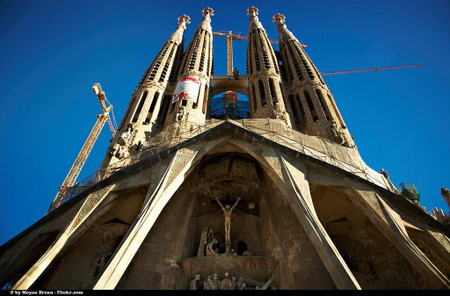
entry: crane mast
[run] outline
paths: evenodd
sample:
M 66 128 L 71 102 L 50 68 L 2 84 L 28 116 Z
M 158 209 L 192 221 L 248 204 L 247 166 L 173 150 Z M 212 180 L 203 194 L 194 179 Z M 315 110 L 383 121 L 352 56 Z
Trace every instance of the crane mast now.
M 69 190 L 75 183 L 98 137 L 106 122 L 108 122 L 112 135 L 114 136 L 116 132 L 114 115 L 112 111 L 113 105 L 106 106 L 107 99 L 99 84 L 95 83 L 93 86 L 93 91 L 97 96 L 103 112 L 102 114 L 97 115 L 97 120 L 88 137 L 81 149 L 78 155 L 61 186 L 59 186 L 59 190 L 52 203 L 48 212 L 49 212 L 58 207 L 64 200 Z M 109 115 L 110 111 L 114 120 L 114 125 Z
M 236 40 L 248 40 L 248 37 L 243 35 L 237 34 L 233 34 L 231 30 L 227 33 L 221 32 L 215 32 L 211 33 L 215 36 L 224 37 L 226 37 L 227 51 L 227 76 L 233 76 L 233 47 L 232 42 L 233 44 L 233 39 Z M 278 40 L 273 40 L 269 39 L 269 41 L 273 44 L 278 44 Z M 301 44 L 302 47 L 307 47 L 307 45 Z

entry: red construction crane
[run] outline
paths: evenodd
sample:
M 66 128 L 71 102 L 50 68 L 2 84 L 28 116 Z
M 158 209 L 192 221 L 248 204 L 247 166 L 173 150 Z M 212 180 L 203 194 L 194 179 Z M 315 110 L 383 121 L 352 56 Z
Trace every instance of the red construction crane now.
M 233 34 L 232 31 L 219 31 L 217 32 L 213 32 L 214 36 L 226 37 L 227 47 L 227 76 L 233 76 L 233 55 L 232 40 L 248 40 L 248 37 L 244 35 L 240 35 L 243 33 Z M 409 65 L 405 65 L 385 67 L 378 67 L 362 69 L 349 70 L 330 72 L 326 72 L 320 74 L 323 76 L 329 76 L 351 74 L 369 72 L 373 72 L 390 70 L 410 68 L 421 67 L 424 65 L 422 64 L 411 64 Z M 274 44 L 278 44 L 278 40 L 273 40 L 269 39 L 270 42 Z M 309 46 L 304 44 L 300 45 L 305 48 Z
M 85 163 L 105 123 L 108 122 L 112 135 L 114 136 L 116 132 L 116 122 L 112 110 L 113 106 L 107 101 L 105 94 L 98 83 L 95 83 L 92 88 L 94 92 L 97 96 L 103 112 L 103 114 L 97 115 L 97 120 L 95 124 L 71 168 L 59 190 L 50 207 L 49 212 L 58 207 L 64 200 L 69 190 L 75 183 L 81 170 Z M 110 111 L 113 119 L 113 122 L 109 116 Z M 105 101 L 110 105 L 106 106 Z
M 412 64 L 408 65 L 393 66 L 385 67 L 378 67 L 361 69 L 349 70 L 340 71 L 332 72 L 326 72 L 320 74 L 323 76 L 329 76 L 340 75 L 351 74 L 369 72 L 373 72 L 390 70 L 401 69 L 410 68 L 421 67 L 424 65 L 422 64 Z

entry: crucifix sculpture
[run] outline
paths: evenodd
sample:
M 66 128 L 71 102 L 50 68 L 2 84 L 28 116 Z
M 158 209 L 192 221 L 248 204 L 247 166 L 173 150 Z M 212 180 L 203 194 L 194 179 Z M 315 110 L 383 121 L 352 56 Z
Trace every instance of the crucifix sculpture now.
M 230 209 L 230 205 L 225 205 L 225 208 L 218 198 L 216 198 L 216 200 L 222 209 L 224 213 L 225 219 L 225 244 L 226 248 L 225 252 L 228 253 L 230 252 L 231 246 L 230 232 L 231 226 L 231 214 L 232 212 L 239 202 L 240 198 L 237 198 L 237 199 L 233 206 Z

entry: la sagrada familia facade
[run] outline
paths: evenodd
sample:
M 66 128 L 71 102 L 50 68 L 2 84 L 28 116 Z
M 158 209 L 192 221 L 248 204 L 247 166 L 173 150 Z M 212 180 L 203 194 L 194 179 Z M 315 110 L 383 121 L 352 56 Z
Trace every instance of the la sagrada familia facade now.
M 275 51 L 258 16 L 258 8 L 250 7 L 247 12 L 250 20 L 248 35 L 247 73 L 235 77 L 213 75 L 213 37 L 211 24 L 213 9 L 205 8 L 202 19 L 185 51 L 183 36 L 190 19 L 186 14 L 178 18 L 178 26 L 146 71 L 133 94 L 94 183 L 76 196 L 57 206 L 53 205 L 47 215 L 0 248 L 1 285 L 14 290 L 65 289 L 191 289 L 195 290 L 334 289 L 450 289 L 450 229 L 429 215 L 414 203 L 399 194 L 386 173 L 378 173 L 364 163 L 331 93 L 318 70 L 288 27 L 282 14 L 276 14 L 273 18 L 279 32 L 279 51 Z M 211 119 L 209 103 L 212 97 L 226 91 L 232 91 L 249 96 L 249 119 Z

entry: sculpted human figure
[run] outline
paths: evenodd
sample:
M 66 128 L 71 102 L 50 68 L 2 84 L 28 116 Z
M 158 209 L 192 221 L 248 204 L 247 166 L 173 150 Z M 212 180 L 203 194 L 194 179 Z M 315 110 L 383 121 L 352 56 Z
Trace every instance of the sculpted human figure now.
M 202 231 L 198 249 L 198 253 L 197 256 L 199 257 L 203 257 L 205 254 L 205 247 L 213 238 L 213 230 L 208 227 L 204 227 L 204 228 Z
M 190 286 L 190 290 L 198 290 L 199 282 L 201 277 L 200 274 L 196 274 L 193 280 L 191 281 Z
M 238 197 L 234 205 L 230 208 L 230 206 L 229 205 L 223 206 L 223 205 L 217 197 L 216 200 L 222 209 L 225 217 L 225 237 L 226 253 L 229 253 L 230 249 L 231 241 L 230 237 L 231 221 L 231 216 L 232 212 L 237 205 L 240 199 Z
M 218 243 L 217 239 L 213 239 L 212 241 L 207 244 L 206 249 L 206 256 L 216 256 L 220 255 L 216 252 L 217 251 L 213 249 L 214 245 Z
M 233 290 L 233 283 L 231 279 L 229 278 L 229 274 L 230 273 L 226 272 L 224 277 L 221 282 L 221 289 L 224 290 Z
M 218 274 L 214 272 L 212 280 L 210 283 L 210 290 L 219 290 L 220 282 L 218 278 Z
M 95 258 L 91 268 L 91 276 L 94 277 L 98 276 L 103 270 L 107 262 L 111 256 L 112 254 L 111 252 L 107 252 L 107 253 L 100 254 Z
M 211 280 L 212 282 L 211 276 L 208 276 L 207 280 L 204 283 L 203 290 L 211 290 Z

